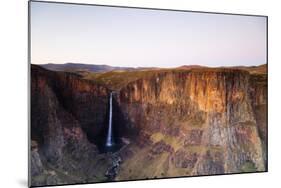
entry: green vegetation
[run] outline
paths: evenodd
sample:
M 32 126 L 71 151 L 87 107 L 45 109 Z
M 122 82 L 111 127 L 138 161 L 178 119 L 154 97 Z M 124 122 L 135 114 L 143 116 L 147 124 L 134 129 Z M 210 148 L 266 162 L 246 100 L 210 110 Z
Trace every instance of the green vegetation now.
M 176 137 L 171 136 L 162 134 L 163 133 L 158 132 L 153 134 L 152 133 L 151 137 L 150 137 L 154 144 L 155 143 L 156 143 L 162 140 L 163 141 L 168 145 L 170 145 L 175 151 L 182 147 L 183 147 L 183 145 L 182 141 L 181 141 Z
M 242 165 L 241 170 L 243 172 L 253 172 L 257 171 L 257 169 L 255 165 L 252 161 L 248 161 L 246 162 Z
M 98 83 L 101 84 L 105 85 L 111 89 L 116 90 L 120 89 L 121 87 L 125 86 L 130 82 L 137 80 L 143 77 L 147 77 L 153 75 L 153 71 L 109 71 L 111 72 L 101 73 L 90 73 L 84 77 L 85 79 L 94 80 Z
M 154 75 L 156 75 L 160 73 L 175 72 L 186 72 L 189 70 L 173 69 L 150 69 L 148 70 L 126 71 L 113 71 L 102 73 L 90 73 L 82 75 L 85 79 L 93 80 L 98 83 L 101 84 L 105 85 L 111 89 L 115 90 L 119 90 L 120 88 L 125 86 L 129 83 L 137 80 L 143 78 L 148 78 Z

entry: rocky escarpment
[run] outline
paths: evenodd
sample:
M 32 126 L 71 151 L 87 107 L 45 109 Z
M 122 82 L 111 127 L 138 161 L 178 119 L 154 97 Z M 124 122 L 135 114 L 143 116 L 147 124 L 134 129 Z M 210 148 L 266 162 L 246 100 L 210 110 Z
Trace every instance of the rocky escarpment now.
M 159 73 L 153 76 L 135 81 L 120 90 L 119 103 L 125 114 L 127 125 L 139 130 L 139 135 L 127 150 L 128 156 L 126 161 L 126 155 L 117 179 L 137 179 L 176 176 L 232 173 L 262 171 L 266 170 L 266 127 L 267 84 L 266 75 L 252 75 L 247 71 L 232 69 L 204 69 L 185 71 L 171 71 Z
M 267 133 L 268 135 L 267 128 L 267 115 L 268 111 L 267 106 L 267 98 L 268 96 L 267 91 L 268 93 L 267 84 L 267 74 L 253 74 L 252 76 L 251 74 L 250 84 L 251 82 L 250 94 L 252 101 L 252 107 L 254 111 L 255 116 L 257 125 L 258 127 L 259 135 L 261 139 L 264 153 L 263 152 L 264 156 L 263 156 L 267 169 Z
M 61 184 L 70 183 L 78 183 L 96 181 L 103 181 L 107 178 L 104 175 L 111 161 L 107 156 L 99 153 L 96 145 L 90 142 L 91 138 L 95 138 L 101 132 L 106 114 L 107 104 L 107 96 L 109 92 L 105 87 L 95 84 L 90 81 L 80 79 L 80 77 L 73 74 L 48 71 L 32 64 L 31 71 L 31 148 L 31 173 L 32 177 L 31 182 L 32 186 Z
M 106 181 L 107 180 L 123 180 L 167 177 L 265 171 L 267 166 L 267 75 L 259 69 L 252 72 L 245 68 L 243 70 L 218 68 L 170 69 L 143 71 L 137 73 L 117 72 L 104 73 L 98 81 L 94 75 L 93 80 L 87 80 L 81 76 L 70 73 L 48 71 L 38 66 L 31 65 L 31 165 L 32 185 L 47 185 Z M 114 133 L 123 144 L 118 151 L 103 153 L 99 150 L 99 144 L 105 140 L 108 115 L 108 98 L 110 91 L 107 87 L 116 89 L 113 99 L 113 114 L 112 118 Z

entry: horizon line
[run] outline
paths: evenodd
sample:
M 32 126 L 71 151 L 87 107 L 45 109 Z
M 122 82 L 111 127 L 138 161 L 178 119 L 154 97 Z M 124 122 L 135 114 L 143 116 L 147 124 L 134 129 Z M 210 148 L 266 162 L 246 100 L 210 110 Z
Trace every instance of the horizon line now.
M 220 68 L 237 67 L 257 67 L 269 64 L 266 62 L 261 64 L 253 65 L 242 65 L 244 64 L 238 65 L 234 65 L 216 66 L 210 66 L 199 64 L 184 64 L 177 66 L 169 67 L 151 66 L 115 66 L 108 64 L 99 64 L 81 63 L 70 62 L 60 63 L 34 63 L 30 62 L 30 64 L 37 65 L 64 65 L 68 64 L 85 65 L 103 66 L 107 66 L 121 68 L 156 68 L 177 68 L 187 66 L 197 66 L 209 68 Z

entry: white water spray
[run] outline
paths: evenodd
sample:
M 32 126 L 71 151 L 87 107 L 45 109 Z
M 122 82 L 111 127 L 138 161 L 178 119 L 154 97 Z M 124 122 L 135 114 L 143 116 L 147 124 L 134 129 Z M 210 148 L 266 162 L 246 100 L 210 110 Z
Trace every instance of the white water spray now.
M 110 94 L 109 109 L 109 122 L 108 127 L 109 125 L 108 130 L 106 142 L 106 146 L 108 147 L 111 147 L 113 145 L 112 134 L 112 91 Z

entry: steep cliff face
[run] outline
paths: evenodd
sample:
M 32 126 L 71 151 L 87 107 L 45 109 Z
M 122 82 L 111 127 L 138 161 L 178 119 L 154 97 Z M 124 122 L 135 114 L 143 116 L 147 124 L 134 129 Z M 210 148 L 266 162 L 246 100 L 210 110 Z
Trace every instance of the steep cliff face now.
M 65 73 L 52 72 L 32 65 L 31 70 L 31 136 L 32 140 L 31 157 L 31 163 L 32 185 L 46 185 L 95 181 L 99 181 L 103 180 L 105 171 L 110 163 L 110 159 L 104 155 L 99 154 L 96 145 L 89 142 L 90 138 L 96 136 L 100 132 L 103 125 L 106 112 L 108 89 L 88 81 L 82 80 L 76 75 Z
M 253 74 L 255 75 L 251 75 L 250 84 L 251 82 L 250 94 L 252 101 L 252 108 L 254 111 L 255 116 L 258 129 L 259 135 L 261 139 L 263 148 L 263 158 L 265 162 L 266 166 L 267 164 L 267 115 L 268 111 L 267 110 L 267 96 L 268 98 L 267 91 L 268 93 L 267 84 L 267 75 L 265 74 Z
M 140 79 L 129 84 L 120 90 L 119 103 L 125 114 L 127 125 L 139 130 L 139 137 L 135 139 L 136 144 L 129 147 L 127 153 L 131 153 L 129 159 L 123 164 L 117 179 L 146 178 L 174 176 L 232 173 L 247 171 L 264 171 L 266 162 L 265 147 L 263 143 L 266 139 L 266 109 L 267 93 L 266 77 L 249 75 L 249 71 L 224 69 L 197 69 L 189 71 L 172 71 L 156 74 L 148 78 Z M 258 79 L 262 83 L 256 83 Z M 137 165 L 146 166 L 141 168 Z

